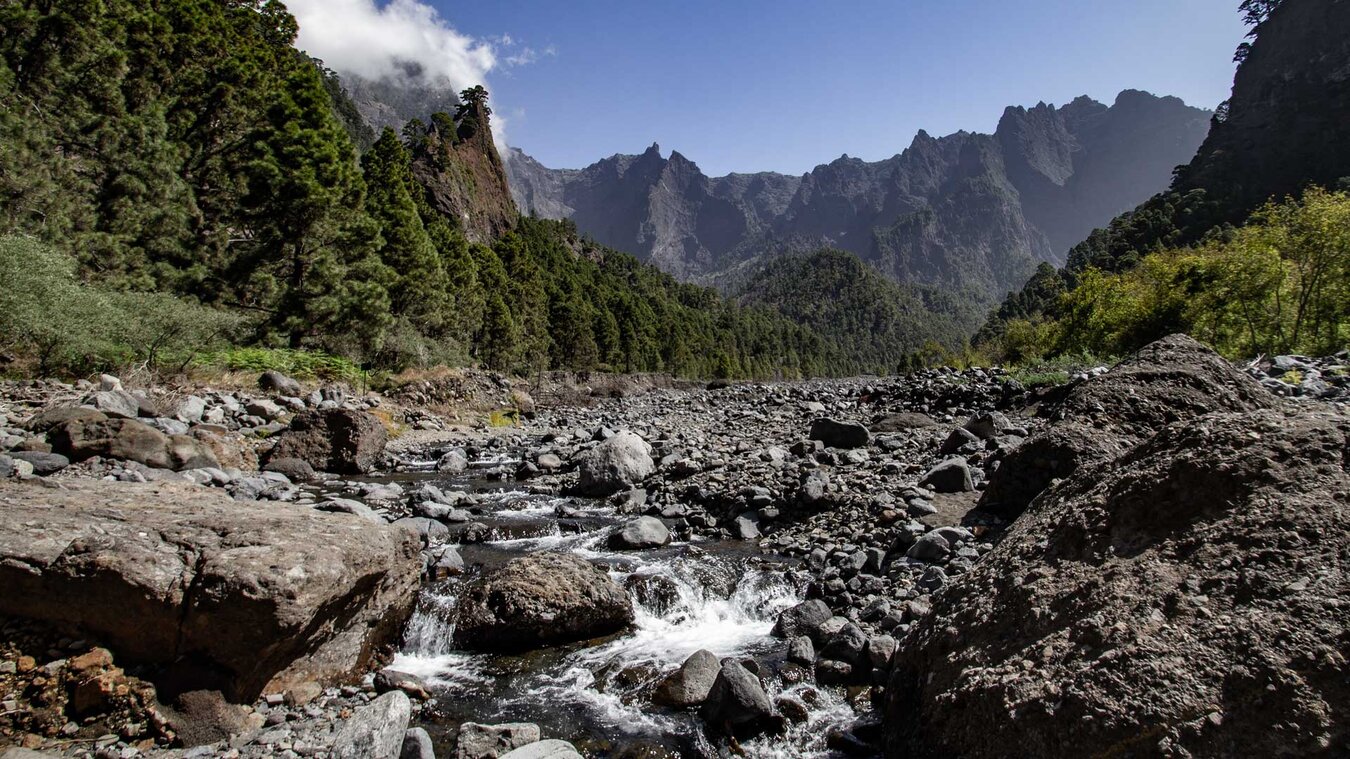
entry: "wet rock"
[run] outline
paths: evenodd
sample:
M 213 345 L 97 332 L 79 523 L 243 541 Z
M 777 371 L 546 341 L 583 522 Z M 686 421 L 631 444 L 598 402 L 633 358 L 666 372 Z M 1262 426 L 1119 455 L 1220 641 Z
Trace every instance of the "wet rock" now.
M 427 731 L 420 727 L 414 727 L 406 730 L 399 759 L 436 759 L 433 741 Z
M 830 607 L 818 599 L 811 599 L 781 612 L 771 633 L 775 637 L 791 639 L 803 635 L 815 638 L 818 627 L 833 617 Z
M 426 682 L 419 678 L 408 673 L 386 668 L 378 672 L 374 679 L 374 685 L 376 692 L 382 694 L 397 690 L 402 692 L 412 699 L 424 701 L 432 699 L 432 694 Z
M 811 717 L 807 706 L 795 697 L 785 695 L 774 698 L 774 705 L 778 712 L 791 723 L 798 724 L 806 724 Z
M 938 493 L 953 493 L 974 491 L 974 486 L 972 474 L 969 466 L 963 459 L 953 458 L 939 464 L 932 468 L 919 482 L 920 486 L 928 488 Z
M 662 705 L 681 708 L 699 705 L 706 701 L 713 686 L 721 670 L 721 663 L 715 655 L 705 650 L 700 650 L 691 655 L 678 670 L 667 677 L 659 684 L 653 696 L 653 701 Z
M 264 392 L 287 397 L 300 397 L 303 393 L 303 388 L 298 381 L 278 371 L 270 370 L 260 375 L 257 382 L 259 389 Z
M 458 576 L 463 574 L 465 570 L 465 563 L 458 551 L 452 546 L 442 546 L 434 555 L 432 560 L 429 564 L 429 573 L 433 579 L 441 579 L 452 576 Z
M 814 645 L 810 637 L 806 635 L 800 635 L 789 640 L 787 657 L 788 661 L 810 667 L 816 660 Z
M 411 703 L 406 695 L 398 690 L 381 695 L 369 704 L 358 709 L 347 719 L 341 722 L 334 737 L 331 755 L 334 759 L 399 759 L 411 714 Z
M 362 474 L 372 470 L 382 454 L 388 438 L 387 432 L 380 420 L 371 413 L 338 408 L 309 411 L 296 416 L 288 429 L 280 435 L 276 444 L 268 455 L 268 460 L 288 458 L 297 458 L 305 461 L 316 470 L 347 474 Z
M 659 518 L 643 516 L 633 520 L 611 534 L 608 540 L 608 545 L 612 548 L 627 550 L 645 549 L 663 546 L 670 543 L 671 537 L 669 530 Z
M 461 593 L 456 619 L 456 642 L 467 648 L 483 650 L 525 650 L 553 644 L 593 638 L 620 631 L 633 621 L 633 609 L 627 594 L 602 570 L 575 556 L 545 553 L 518 558 L 468 584 Z
M 438 461 L 436 467 L 437 471 L 442 473 L 455 474 L 461 473 L 467 470 L 469 465 L 468 459 L 463 451 L 456 449 L 446 452 Z
M 828 418 L 820 418 L 813 421 L 808 438 L 821 441 L 826 447 L 844 449 L 860 448 L 868 446 L 871 441 L 871 434 L 867 428 L 860 424 L 843 422 Z
M 551 739 L 527 745 L 500 756 L 499 759 L 583 759 L 572 744 L 561 740 Z
M 541 737 L 540 726 L 530 723 L 509 723 L 490 725 L 467 722 L 460 727 L 455 754 L 455 759 L 496 759 L 520 747 L 539 742 Z
M 758 677 L 734 660 L 729 660 L 723 663 L 706 700 L 700 710 L 700 716 L 710 730 L 740 737 L 746 737 L 768 732 L 777 732 L 783 729 L 783 718 L 775 712 L 773 705 Z
M 173 483 L 146 485 L 73 480 L 61 489 L 0 482 L 0 587 L 0 613 L 81 626 L 107 643 L 119 656 L 164 667 L 187 657 L 216 671 L 230 699 L 250 700 L 266 688 L 279 692 L 302 682 L 336 680 L 364 666 L 376 648 L 395 639 L 415 597 L 422 567 L 416 541 L 399 531 L 317 513 L 303 507 L 233 500 L 220 491 Z
M 674 581 L 665 576 L 657 574 L 632 574 L 624 581 L 624 586 L 636 602 L 652 613 L 663 616 L 675 608 L 680 603 L 680 588 Z
M 639 484 L 655 471 L 655 463 L 652 459 L 649 445 L 635 433 L 625 430 L 610 436 L 581 457 L 578 492 L 595 497 L 604 497 Z
M 852 683 L 855 679 L 855 668 L 851 663 L 835 660 L 822 658 L 815 663 L 815 673 L 817 681 L 822 684 L 833 685 L 843 685 Z

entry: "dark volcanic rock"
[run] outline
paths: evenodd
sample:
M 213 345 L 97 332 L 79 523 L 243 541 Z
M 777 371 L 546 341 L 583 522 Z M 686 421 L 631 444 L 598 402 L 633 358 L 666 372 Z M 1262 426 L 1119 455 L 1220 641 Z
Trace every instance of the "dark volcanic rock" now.
M 1106 373 L 1080 383 L 1048 414 L 1059 423 L 1032 437 L 1006 457 L 989 482 L 979 504 L 980 509 L 1012 520 L 1054 479 L 1067 477 L 1085 465 L 1113 458 L 1170 423 L 1194 418 L 1214 410 L 1249 411 L 1271 407 L 1275 399 L 1265 389 L 1216 353 L 1185 335 L 1172 335 L 1147 346 Z
M 455 641 L 466 648 L 488 650 L 526 650 L 554 644 L 595 638 L 621 630 L 633 621 L 634 614 L 628 595 L 604 571 L 575 556 L 559 554 L 537 554 L 511 560 L 503 567 L 468 584 L 461 593 L 456 619 Z
M 723 665 L 700 711 L 700 715 L 711 730 L 739 736 L 744 736 L 779 730 L 783 727 L 783 718 L 777 714 L 770 699 L 758 677 L 736 661 L 728 660 Z
M 1182 418 L 1159 426 L 1149 439 L 1115 458 L 1079 469 L 1040 495 L 988 556 L 934 598 L 932 614 L 919 621 L 899 646 L 887 694 L 886 731 L 891 756 L 1006 756 L 1011 745 L 1028 757 L 1162 755 L 1221 756 L 1334 755 L 1350 738 L 1350 680 L 1342 651 L 1350 631 L 1350 417 L 1321 407 L 1296 411 L 1250 410 L 1194 415 L 1204 396 L 1216 407 L 1263 405 L 1244 384 L 1201 374 L 1194 364 L 1142 368 L 1137 358 L 1131 372 L 1139 379 L 1136 403 L 1114 405 L 1115 416 L 1094 412 L 1103 427 L 1136 429 L 1147 416 Z M 1102 386 L 1098 399 L 1124 398 L 1128 385 L 1118 377 Z M 1159 384 L 1178 404 L 1171 410 L 1158 395 Z
M 367 412 L 339 408 L 308 411 L 296 416 L 291 422 L 290 428 L 281 434 L 276 444 L 268 455 L 268 462 L 285 459 L 298 459 L 307 463 L 315 470 L 346 474 L 359 474 L 371 471 L 381 456 L 388 439 L 387 432 L 380 420 Z
M 415 598 L 421 566 L 416 539 L 398 530 L 284 504 L 235 501 L 220 491 L 167 483 L 144 485 L 93 481 L 67 483 L 62 489 L 0 483 L 0 613 L 79 625 L 109 644 L 119 658 L 163 669 L 185 664 L 212 673 L 207 685 L 220 688 L 232 699 L 248 702 L 266 690 L 279 692 L 307 682 L 335 683 L 366 665 L 379 647 L 395 640 Z
M 691 655 L 678 670 L 665 678 L 658 686 L 653 696 L 653 701 L 659 704 L 680 708 L 700 705 L 706 700 L 721 670 L 721 663 L 714 654 L 705 650 L 700 650 Z
M 833 419 L 825 418 L 815 419 L 812 424 L 809 435 L 809 439 L 822 441 L 827 447 L 846 449 L 866 447 L 871 442 L 871 435 L 867 428 L 861 424 L 841 422 Z
M 819 599 L 811 599 L 781 612 L 772 631 L 773 636 L 789 639 L 804 635 L 814 638 L 819 627 L 833 616 L 829 606 Z
M 110 419 L 100 414 L 96 416 L 85 415 L 72 417 L 49 428 L 48 439 L 54 451 L 74 461 L 82 461 L 96 456 L 132 461 L 156 468 L 177 470 L 218 466 L 217 459 L 208 445 L 194 438 L 184 435 L 167 435 L 134 419 Z

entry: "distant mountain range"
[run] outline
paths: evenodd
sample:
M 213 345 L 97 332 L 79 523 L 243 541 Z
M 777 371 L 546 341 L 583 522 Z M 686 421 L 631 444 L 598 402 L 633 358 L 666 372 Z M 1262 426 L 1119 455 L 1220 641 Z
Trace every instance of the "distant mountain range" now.
M 797 177 L 768 172 L 710 178 L 678 151 L 665 158 L 656 144 L 640 155 L 614 155 L 582 169 L 549 169 L 518 149 L 511 149 L 506 165 L 511 191 L 522 213 L 574 221 L 580 231 L 605 245 L 631 252 L 681 279 L 717 285 L 731 291 L 762 264 L 779 256 L 828 246 L 852 252 L 894 281 L 960 291 L 987 305 L 1022 285 L 1040 262 L 1062 264 L 1068 249 L 1094 230 L 1168 185 L 1174 168 L 1190 159 L 1206 136 L 1212 114 L 1176 99 L 1127 89 L 1110 107 L 1083 96 L 1064 106 L 1008 107 L 993 135 L 961 131 L 939 139 L 921 131 L 903 153 L 875 163 L 845 156 Z

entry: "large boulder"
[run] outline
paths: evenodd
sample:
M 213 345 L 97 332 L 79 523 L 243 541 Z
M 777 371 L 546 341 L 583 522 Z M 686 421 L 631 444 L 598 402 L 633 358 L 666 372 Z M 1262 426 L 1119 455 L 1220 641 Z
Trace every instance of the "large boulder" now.
M 771 633 L 775 637 L 790 639 L 805 635 L 814 638 L 820 626 L 832 618 L 833 614 L 828 605 L 820 599 L 810 599 L 781 612 Z
M 598 637 L 622 630 L 634 620 L 632 604 L 624 590 L 601 569 L 575 556 L 552 553 L 543 553 L 518 558 L 466 585 L 460 594 L 455 633 L 456 642 L 468 649 L 516 651 Z
M 258 386 L 261 391 L 287 397 L 300 397 L 304 390 L 298 381 L 280 372 L 273 370 L 268 370 L 259 375 Z
M 660 519 L 648 516 L 644 516 L 634 519 L 612 533 L 608 539 L 608 543 L 611 548 L 624 549 L 643 549 L 664 546 L 670 543 L 671 539 L 670 531 Z
M 658 704 L 679 708 L 701 705 L 707 698 L 721 670 L 721 663 L 714 654 L 706 650 L 700 650 L 689 656 L 679 669 L 667 676 L 658 686 L 653 695 L 653 701 Z
M 554 739 L 549 739 L 530 744 L 501 755 L 498 759 L 582 759 L 581 755 L 572 744 L 565 741 Z
M 1112 459 L 1151 436 L 1163 426 L 1221 410 L 1244 412 L 1273 407 L 1274 397 L 1253 379 L 1208 348 L 1184 335 L 1172 335 L 1147 346 L 1108 372 L 1079 383 L 1063 400 L 1042 411 L 1056 422 L 1007 455 L 990 479 L 979 503 L 980 510 L 1014 520 L 1052 481 L 1070 476 L 1078 469 Z
M 700 715 L 710 730 L 740 737 L 744 737 L 782 730 L 785 721 L 776 711 L 773 704 L 758 677 L 737 661 L 727 660 L 723 664 L 700 710 Z
M 378 418 L 368 412 L 339 408 L 310 410 L 293 418 L 289 428 L 279 436 L 277 442 L 268 455 L 268 460 L 293 458 L 303 460 L 316 470 L 344 474 L 358 474 L 370 472 L 382 456 L 388 437 L 387 431 Z
M 509 723 L 490 725 L 467 722 L 460 726 L 454 757 L 458 759 L 495 759 L 517 748 L 540 741 L 541 735 L 539 726 L 532 723 Z
M 403 692 L 393 691 L 380 696 L 370 703 L 356 710 L 352 715 L 341 722 L 334 737 L 331 754 L 334 759 L 399 759 L 411 715 L 411 702 Z
M 138 663 L 172 678 L 181 666 L 210 680 L 200 685 L 223 690 L 232 700 L 250 701 L 265 691 L 282 691 L 307 683 L 333 684 L 360 671 L 381 646 L 395 641 L 414 601 L 421 569 L 420 545 L 413 534 L 346 516 L 323 514 L 301 506 L 231 500 L 224 492 L 175 483 L 137 484 L 78 481 L 56 489 L 0 481 L 0 613 L 78 625 L 109 645 L 121 660 Z
M 48 428 L 47 437 L 54 451 L 74 461 L 82 461 L 96 456 L 137 462 L 153 468 L 181 470 L 220 466 L 219 462 L 210 447 L 196 438 L 185 435 L 167 435 L 134 419 L 110 418 L 99 413 L 73 416 Z
M 863 448 L 869 445 L 871 441 L 871 435 L 867 427 L 860 424 L 843 422 L 828 418 L 818 418 L 812 422 L 808 438 L 820 441 L 828 447 L 843 449 Z
M 1331 756 L 1350 740 L 1350 680 L 1344 650 L 1350 627 L 1350 415 L 1316 407 L 1297 411 L 1251 411 L 1203 415 L 1161 426 L 1149 439 L 1112 460 L 1079 470 L 1040 495 L 991 553 L 933 599 L 932 613 L 916 623 L 895 654 L 885 717 L 890 756 L 1006 756 L 1011 745 L 1023 756 Z
M 632 487 L 640 483 L 655 471 L 655 463 L 650 454 L 650 446 L 640 437 L 631 431 L 622 431 L 601 442 L 581 458 L 578 491 L 585 495 L 603 497 Z

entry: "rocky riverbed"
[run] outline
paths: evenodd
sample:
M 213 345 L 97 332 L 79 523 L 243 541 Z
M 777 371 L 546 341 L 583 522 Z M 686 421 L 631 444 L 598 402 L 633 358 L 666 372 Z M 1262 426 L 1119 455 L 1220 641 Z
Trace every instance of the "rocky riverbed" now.
M 1000 370 L 934 370 L 906 377 L 696 387 L 647 382 L 532 386 L 489 377 L 444 387 L 428 381 L 380 396 L 265 375 L 256 388 L 127 389 L 114 377 L 80 385 L 17 383 L 3 388 L 0 511 L 5 594 L 0 741 L 70 756 L 617 756 L 997 754 L 1009 739 L 1049 756 L 1059 734 L 1082 754 L 1105 750 L 1131 722 L 1116 704 L 1179 694 L 1176 676 L 1209 682 L 1198 669 L 1228 644 L 1158 680 L 1142 659 L 1116 694 L 1098 684 L 1075 696 L 1078 713 L 1111 712 L 1110 729 L 1081 732 L 1045 718 L 999 739 L 932 703 L 950 697 L 1007 722 L 969 678 L 987 670 L 1005 684 L 1028 672 L 1056 694 L 1075 680 L 1045 631 L 1092 616 L 1106 641 L 1158 624 L 1197 636 L 1232 615 L 1185 615 L 1133 605 L 1023 609 L 1011 581 L 1052 572 L 1069 549 L 1061 525 L 1094 508 L 1077 495 L 1159 456 L 1179 461 L 1206 444 L 1185 436 L 1215 414 L 1235 414 L 1238 436 L 1282 425 L 1342 449 L 1342 460 L 1293 457 L 1288 476 L 1332 506 L 1314 519 L 1317 541 L 1279 545 L 1293 566 L 1322 555 L 1314 601 L 1283 612 L 1280 630 L 1315 612 L 1324 620 L 1304 647 L 1314 684 L 1289 692 L 1317 737 L 1296 745 L 1344 749 L 1344 672 L 1346 547 L 1345 358 L 1284 357 L 1236 368 L 1185 338 L 1168 338 L 1111 370 L 1092 367 L 1062 386 L 1028 390 Z M 1149 547 L 1176 541 L 1209 506 L 1186 518 L 1138 517 L 1157 534 L 1143 544 L 1114 528 L 1114 561 L 1096 560 L 1063 598 L 1097 597 L 1120 580 L 1113 562 L 1144 554 L 1154 578 L 1178 573 L 1212 609 L 1244 606 L 1239 588 L 1190 577 L 1176 548 L 1156 557 Z M 1221 470 L 1205 495 L 1229 504 L 1256 470 Z M 1164 743 L 1207 756 L 1204 727 L 1164 730 Z M 469 385 L 497 427 L 447 408 Z M 983 642 L 983 631 L 1012 626 L 999 639 L 1026 636 L 1020 659 Z M 1234 708 L 1198 689 L 1184 697 L 1219 717 Z M 1304 496 L 1275 482 L 1262 497 L 1302 505 Z M 1161 713 L 1165 722 L 1192 720 L 1187 706 Z M 1190 442 L 1155 454 L 1162 435 Z M 1219 521 L 1236 536 L 1265 528 Z M 1279 461 L 1277 443 L 1256 457 Z M 1268 661 L 1270 677 L 1293 666 Z M 1127 663 L 1138 645 L 1110 656 Z

